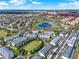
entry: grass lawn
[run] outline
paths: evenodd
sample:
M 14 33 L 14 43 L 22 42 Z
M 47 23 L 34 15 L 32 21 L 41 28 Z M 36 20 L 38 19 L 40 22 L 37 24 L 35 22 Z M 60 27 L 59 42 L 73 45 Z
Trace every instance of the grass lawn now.
M 79 46 L 79 42 L 78 42 L 75 53 L 74 58 L 74 59 L 78 59 L 78 58 L 79 52 L 78 54 Z
M 29 52 L 33 50 L 34 49 L 35 49 L 41 45 L 43 43 L 40 41 L 33 41 L 31 42 L 24 47 L 24 51 L 25 50 Z
M 9 48 L 17 55 L 19 55 L 19 49 L 17 47 L 11 46 L 9 44 Z
M 43 21 L 44 20 L 35 20 L 37 21 L 33 21 L 32 28 L 33 29 L 37 29 L 36 24 Z
M 19 32 L 13 32 L 10 34 L 17 34 Z
M 8 33 L 3 30 L 0 30 L 0 37 L 6 37 Z

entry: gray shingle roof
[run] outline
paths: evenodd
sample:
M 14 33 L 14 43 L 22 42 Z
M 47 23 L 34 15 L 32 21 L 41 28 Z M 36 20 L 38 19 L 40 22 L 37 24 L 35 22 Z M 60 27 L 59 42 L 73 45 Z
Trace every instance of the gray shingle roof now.
M 32 59 L 42 59 L 42 57 L 38 55 L 36 55 L 31 58 Z
M 11 43 L 13 44 L 11 45 L 15 46 L 19 45 L 19 43 L 23 42 L 28 39 L 26 37 L 22 37 L 20 38 L 19 38 Z
M 76 41 L 76 37 L 72 37 L 68 42 L 68 46 L 69 46 L 73 47 Z
M 48 39 L 50 39 L 50 35 L 43 34 L 45 35 L 39 35 L 39 38 Z
M 58 36 L 56 37 L 49 43 L 55 46 L 55 44 L 56 46 L 59 40 L 60 40 L 60 36 Z
M 4 39 L 5 42 L 11 41 L 14 40 L 14 39 L 19 37 L 18 33 L 17 35 L 14 35 L 10 37 Z
M 2 53 L 2 55 L 3 55 L 5 59 L 10 59 L 14 56 L 13 52 L 9 50 L 9 49 L 5 47 L 1 47 L 0 49 L 0 53 Z
M 69 47 L 65 48 L 62 56 L 63 59 L 66 58 L 69 59 L 70 56 L 72 52 L 73 48 L 68 46 Z M 63 58 L 63 57 L 64 57 L 65 58 Z
M 49 44 L 45 46 L 39 51 L 39 55 L 43 57 L 47 56 L 50 49 L 53 47 L 51 44 Z M 42 55 L 41 54 L 42 54 Z M 43 55 L 43 56 L 42 55 Z
M 75 50 L 73 49 L 72 53 L 71 54 L 70 59 L 74 59 Z

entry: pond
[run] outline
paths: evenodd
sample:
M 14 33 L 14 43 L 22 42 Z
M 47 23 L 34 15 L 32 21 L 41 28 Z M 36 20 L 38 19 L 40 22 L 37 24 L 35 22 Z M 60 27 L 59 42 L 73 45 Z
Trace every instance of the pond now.
M 52 27 L 52 23 L 50 22 L 39 22 L 37 25 L 38 28 L 47 28 Z

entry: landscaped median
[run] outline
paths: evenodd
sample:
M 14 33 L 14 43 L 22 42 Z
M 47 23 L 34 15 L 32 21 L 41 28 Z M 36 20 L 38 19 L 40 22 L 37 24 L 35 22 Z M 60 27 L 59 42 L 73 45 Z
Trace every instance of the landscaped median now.
M 30 53 L 34 53 L 40 49 L 43 45 L 43 42 L 39 40 L 35 40 L 31 42 L 24 46 L 24 50 Z

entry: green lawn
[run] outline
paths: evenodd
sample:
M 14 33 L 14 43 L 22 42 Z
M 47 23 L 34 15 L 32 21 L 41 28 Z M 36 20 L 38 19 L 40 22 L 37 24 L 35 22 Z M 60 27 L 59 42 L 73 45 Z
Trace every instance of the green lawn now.
M 78 55 L 79 45 L 79 41 L 76 47 L 75 56 L 74 54 L 74 59 L 77 59 Z
M 33 29 L 37 29 L 36 24 L 43 21 L 44 20 L 36 20 L 38 21 L 33 21 L 32 28 Z
M 33 41 L 31 42 L 24 47 L 24 51 L 25 50 L 29 52 L 35 49 L 41 45 L 43 43 L 40 41 Z
M 19 49 L 17 47 L 11 46 L 9 44 L 9 48 L 17 55 L 21 54 L 19 53 Z
M 0 30 L 0 37 L 6 37 L 8 33 L 3 30 Z

